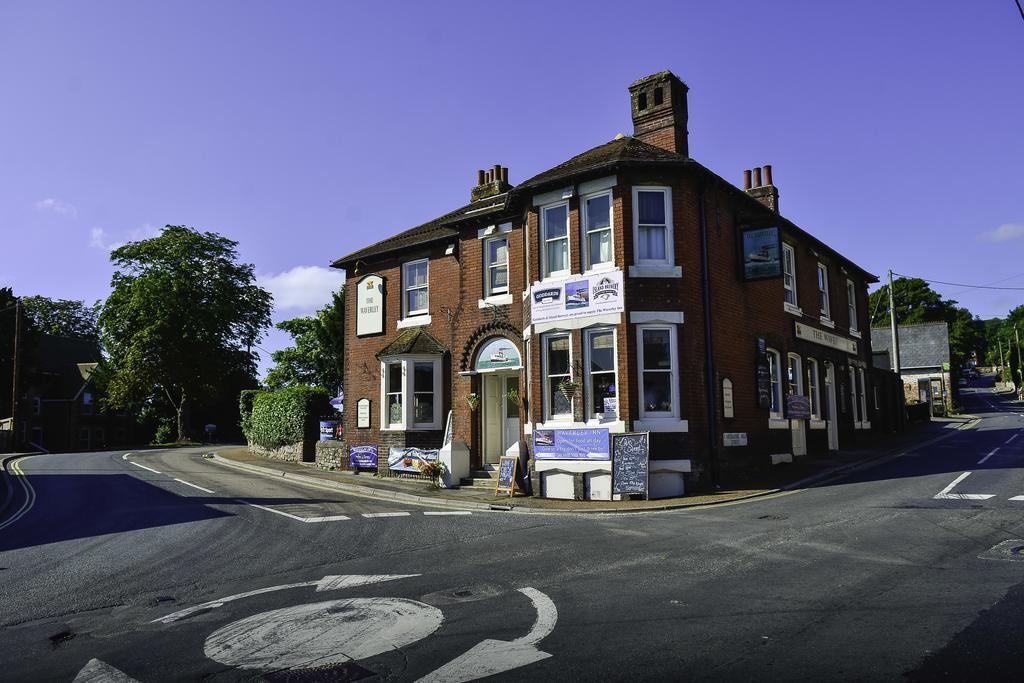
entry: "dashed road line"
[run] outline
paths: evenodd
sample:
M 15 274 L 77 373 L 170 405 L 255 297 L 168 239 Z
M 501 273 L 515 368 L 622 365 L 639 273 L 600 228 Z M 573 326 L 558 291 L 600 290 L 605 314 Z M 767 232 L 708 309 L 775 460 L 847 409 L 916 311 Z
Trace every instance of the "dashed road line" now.
M 328 522 L 335 521 L 346 521 L 350 520 L 350 517 L 343 515 L 335 515 L 333 516 L 329 516 L 306 518 L 303 519 L 304 522 L 309 523 Z
M 1024 495 L 1020 495 L 1009 498 L 1010 501 L 1024 501 Z
M 159 471 L 141 464 L 134 461 L 127 461 L 131 464 L 156 474 L 164 474 Z
M 463 510 L 457 510 L 455 511 L 424 511 L 423 514 L 429 516 L 444 516 L 467 515 L 471 515 L 473 511 Z
M 1015 433 L 1003 444 L 1009 444 L 1019 436 L 1019 433 Z
M 369 513 L 363 513 L 361 517 L 368 518 L 377 518 L 392 517 L 409 516 L 410 512 L 406 512 L 391 512 Z
M 952 489 L 969 476 L 972 472 L 968 471 L 963 473 L 941 491 L 933 497 L 934 499 L 971 500 L 986 500 L 994 497 L 994 494 L 971 494 L 949 493 Z
M 984 464 L 984 463 L 998 451 L 1000 450 L 1000 446 L 991 451 L 980 460 L 977 464 L 980 465 Z
M 197 485 L 174 477 L 174 481 L 178 482 L 185 485 L 199 490 L 209 494 L 213 494 L 216 492 Z

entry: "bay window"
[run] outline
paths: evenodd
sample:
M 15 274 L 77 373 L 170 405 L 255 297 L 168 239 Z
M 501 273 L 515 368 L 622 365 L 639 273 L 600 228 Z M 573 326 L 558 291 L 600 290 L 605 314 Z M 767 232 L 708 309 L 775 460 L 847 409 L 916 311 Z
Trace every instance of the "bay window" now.
M 427 258 L 403 264 L 402 270 L 403 308 L 403 317 L 407 317 L 427 314 L 429 309 L 428 268 Z
M 583 212 L 583 220 L 585 239 L 586 266 L 589 270 L 602 266 L 610 266 L 614 262 L 611 214 L 612 202 L 611 192 L 604 192 L 583 198 L 581 203 Z
M 441 429 L 442 388 L 441 383 L 441 358 L 434 356 L 399 356 L 382 361 L 381 366 L 382 377 L 381 424 L 387 430 L 424 429 Z
M 484 273 L 486 295 L 489 296 L 508 293 L 508 237 L 498 237 L 484 241 L 485 266 Z
M 387 362 L 384 369 L 385 381 L 385 392 L 386 420 L 381 420 L 390 428 L 400 428 L 404 426 L 403 393 L 403 366 L 401 362 Z
M 669 326 L 642 325 L 637 327 L 638 339 L 639 391 L 640 417 L 678 417 L 678 365 L 676 359 L 676 348 L 675 327 Z
M 585 390 L 588 397 L 587 418 L 592 419 L 612 420 L 617 418 L 616 344 L 615 330 L 610 329 L 598 329 L 586 331 L 586 385 Z
M 573 416 L 571 402 L 558 387 L 561 383 L 571 379 L 571 365 L 570 334 L 553 334 L 544 336 L 544 401 L 545 419 L 552 419 L 571 420 Z
M 570 271 L 570 255 L 568 233 L 568 203 L 563 202 L 558 204 L 545 207 L 541 209 L 542 277 L 546 278 L 567 275 Z

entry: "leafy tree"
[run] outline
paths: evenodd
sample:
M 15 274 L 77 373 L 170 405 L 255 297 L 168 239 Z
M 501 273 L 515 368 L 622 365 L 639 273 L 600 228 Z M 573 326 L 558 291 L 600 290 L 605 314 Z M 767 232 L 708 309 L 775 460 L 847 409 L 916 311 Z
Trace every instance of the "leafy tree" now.
M 274 391 L 288 387 L 304 385 L 318 386 L 336 393 L 343 380 L 343 354 L 345 289 L 343 287 L 332 295 L 332 302 L 312 316 L 291 319 L 277 323 L 277 328 L 286 331 L 293 337 L 294 345 L 272 353 L 271 357 L 275 365 L 268 373 L 266 380 L 267 387 Z
M 238 263 L 237 243 L 214 233 L 168 224 L 157 237 L 127 244 L 110 253 L 115 268 L 111 293 L 100 314 L 101 338 L 109 357 L 106 365 L 107 405 L 117 409 L 156 403 L 156 394 L 166 397 L 176 415 L 177 439 L 187 439 L 187 407 L 217 393 L 224 380 L 241 374 L 253 378 L 257 369 L 249 347 L 259 341 L 270 322 L 272 296 L 256 284 L 253 265 Z
M 40 296 L 28 296 L 22 298 L 25 310 L 37 331 L 43 334 L 67 337 L 75 337 L 95 340 L 99 338 L 98 318 L 101 307 L 100 300 L 88 307 L 83 301 L 56 299 Z

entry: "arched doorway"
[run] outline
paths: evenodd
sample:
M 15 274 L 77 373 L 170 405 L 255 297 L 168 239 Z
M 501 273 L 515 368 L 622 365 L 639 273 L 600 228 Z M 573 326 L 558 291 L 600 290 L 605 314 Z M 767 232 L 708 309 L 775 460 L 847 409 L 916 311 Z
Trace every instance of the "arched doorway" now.
M 483 343 L 477 353 L 473 368 L 480 376 L 480 410 L 483 464 L 497 464 L 501 456 L 511 451 L 518 455 L 518 444 L 521 432 L 520 418 L 519 379 L 522 366 L 521 357 L 516 345 L 506 337 L 492 337 Z

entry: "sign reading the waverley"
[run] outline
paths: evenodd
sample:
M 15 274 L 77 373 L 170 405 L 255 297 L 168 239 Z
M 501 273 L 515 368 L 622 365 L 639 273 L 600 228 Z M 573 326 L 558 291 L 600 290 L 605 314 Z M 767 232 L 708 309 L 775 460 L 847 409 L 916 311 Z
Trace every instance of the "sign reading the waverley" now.
M 539 284 L 533 286 L 531 294 L 531 321 L 535 323 L 622 312 L 624 308 L 623 275 L 621 270 L 582 277 L 578 276 L 564 282 Z
M 488 341 L 482 346 L 477 355 L 477 360 L 475 364 L 475 370 L 482 371 L 508 369 L 517 369 L 521 367 L 521 359 L 518 351 L 513 343 L 508 338 L 498 337 Z
M 857 355 L 858 349 L 857 342 L 823 330 L 805 325 L 795 320 L 795 336 L 798 338 L 832 348 L 840 350 L 852 355 Z
M 356 309 L 356 336 L 376 334 L 384 332 L 384 292 L 383 279 L 375 275 L 369 275 L 361 280 L 356 287 L 357 296 Z
M 775 227 L 768 228 L 750 229 L 742 231 L 742 248 L 743 278 L 748 281 L 778 277 L 782 274 L 779 228 Z

